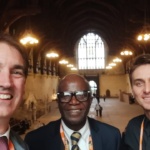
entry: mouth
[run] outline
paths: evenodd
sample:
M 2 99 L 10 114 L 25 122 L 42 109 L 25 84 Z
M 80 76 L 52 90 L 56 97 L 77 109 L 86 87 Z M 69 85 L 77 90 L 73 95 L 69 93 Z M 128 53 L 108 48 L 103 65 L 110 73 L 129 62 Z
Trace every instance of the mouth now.
M 143 96 L 142 98 L 144 102 L 149 104 L 150 102 L 150 96 L 148 94 L 147 96 Z
M 68 111 L 70 115 L 74 115 L 72 116 L 76 115 L 74 116 L 78 115 L 76 116 L 80 115 L 80 114 L 82 110 L 78 109 L 73 109 Z
M 3 100 L 8 100 L 12 99 L 13 96 L 9 94 L 0 94 L 0 99 Z
M 146 97 L 142 99 L 145 99 L 143 100 L 150 101 L 150 97 Z
M 75 110 L 69 110 L 70 112 L 75 113 L 82 111 L 78 109 Z

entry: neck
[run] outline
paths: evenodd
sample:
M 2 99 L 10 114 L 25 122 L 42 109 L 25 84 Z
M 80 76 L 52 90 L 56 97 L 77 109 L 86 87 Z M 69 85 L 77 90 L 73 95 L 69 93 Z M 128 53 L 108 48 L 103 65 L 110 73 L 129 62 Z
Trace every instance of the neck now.
M 9 121 L 5 121 L 0 119 L 0 134 L 3 134 L 8 130 L 9 126 Z
M 63 120 L 67 127 L 71 129 L 71 130 L 78 131 L 85 125 L 86 121 L 87 120 L 85 120 L 81 122 L 79 123 L 81 124 L 75 123 L 77 124 L 73 123 L 72 124 L 65 122 L 67 121 Z
M 147 117 L 150 121 L 150 111 L 145 111 L 146 118 Z

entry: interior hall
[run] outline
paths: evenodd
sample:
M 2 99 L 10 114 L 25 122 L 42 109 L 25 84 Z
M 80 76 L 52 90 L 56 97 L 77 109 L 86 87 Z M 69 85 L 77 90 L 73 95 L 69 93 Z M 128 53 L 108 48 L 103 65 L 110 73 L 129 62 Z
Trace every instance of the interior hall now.
M 89 116 L 99 120 L 113 125 L 119 128 L 121 132 L 123 132 L 129 120 L 133 117 L 143 113 L 142 109 L 133 98 L 129 78 L 130 67 L 135 57 L 142 54 L 150 53 L 150 0 L 62 0 L 0 0 L 0 28 L 1 32 L 5 32 L 10 34 L 16 38 L 26 49 L 28 56 L 29 63 L 28 74 L 25 89 L 24 100 L 10 121 L 10 125 L 15 131 L 24 136 L 27 132 L 47 123 L 60 117 L 57 105 L 57 85 L 59 80 L 65 75 L 69 73 L 77 73 L 85 77 L 89 82 L 92 93 L 99 96 L 100 103 L 103 107 L 102 116 L 98 118 L 94 109 L 96 102 L 93 101 L 90 109 Z

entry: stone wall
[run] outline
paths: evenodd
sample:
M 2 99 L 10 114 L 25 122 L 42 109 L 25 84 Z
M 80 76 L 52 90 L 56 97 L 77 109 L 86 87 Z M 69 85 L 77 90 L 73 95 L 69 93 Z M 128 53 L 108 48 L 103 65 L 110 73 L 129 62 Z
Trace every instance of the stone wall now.
M 128 74 L 123 74 L 121 75 L 101 75 L 100 77 L 100 81 L 99 79 L 100 83 L 99 82 L 100 90 L 100 95 L 106 95 L 106 91 L 109 90 L 110 92 L 110 97 L 119 97 L 119 92 L 120 90 L 128 93 L 131 93 L 130 84 Z
M 51 110 L 51 102 L 54 100 L 56 100 L 56 90 L 59 78 L 58 77 L 58 76 L 45 75 L 37 74 L 29 74 L 26 81 L 25 91 L 24 100 L 21 106 L 18 108 L 13 117 L 20 119 L 22 119 L 27 118 L 27 119 L 32 121 L 33 122 L 38 118 L 43 115 L 47 113 Z
M 55 94 L 56 94 L 56 90 L 58 81 L 58 76 L 44 75 L 38 74 L 40 75 L 36 74 L 32 74 L 27 77 L 27 80 L 25 90 L 25 97 L 23 98 L 27 99 L 27 98 L 31 92 L 35 97 L 35 98 L 39 100 L 39 99 L 43 101 L 48 100 L 50 103 L 52 100 L 52 95 Z

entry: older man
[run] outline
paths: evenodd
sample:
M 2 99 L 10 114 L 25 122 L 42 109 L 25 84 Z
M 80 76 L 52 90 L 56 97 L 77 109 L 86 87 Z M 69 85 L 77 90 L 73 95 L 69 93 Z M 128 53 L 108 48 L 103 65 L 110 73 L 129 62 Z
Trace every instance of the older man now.
M 91 93 L 90 91 L 90 87 L 87 80 L 85 80 L 82 76 L 75 74 L 69 74 L 64 77 L 60 82 L 58 86 L 58 105 L 61 115 L 61 119 L 51 122 L 45 126 L 31 132 L 26 135 L 25 140 L 29 146 L 31 150 L 59 150 L 96 150 L 118 150 L 120 142 L 120 133 L 118 129 L 114 127 L 104 123 L 95 120 L 91 118 L 87 117 L 90 107 L 92 99 Z

